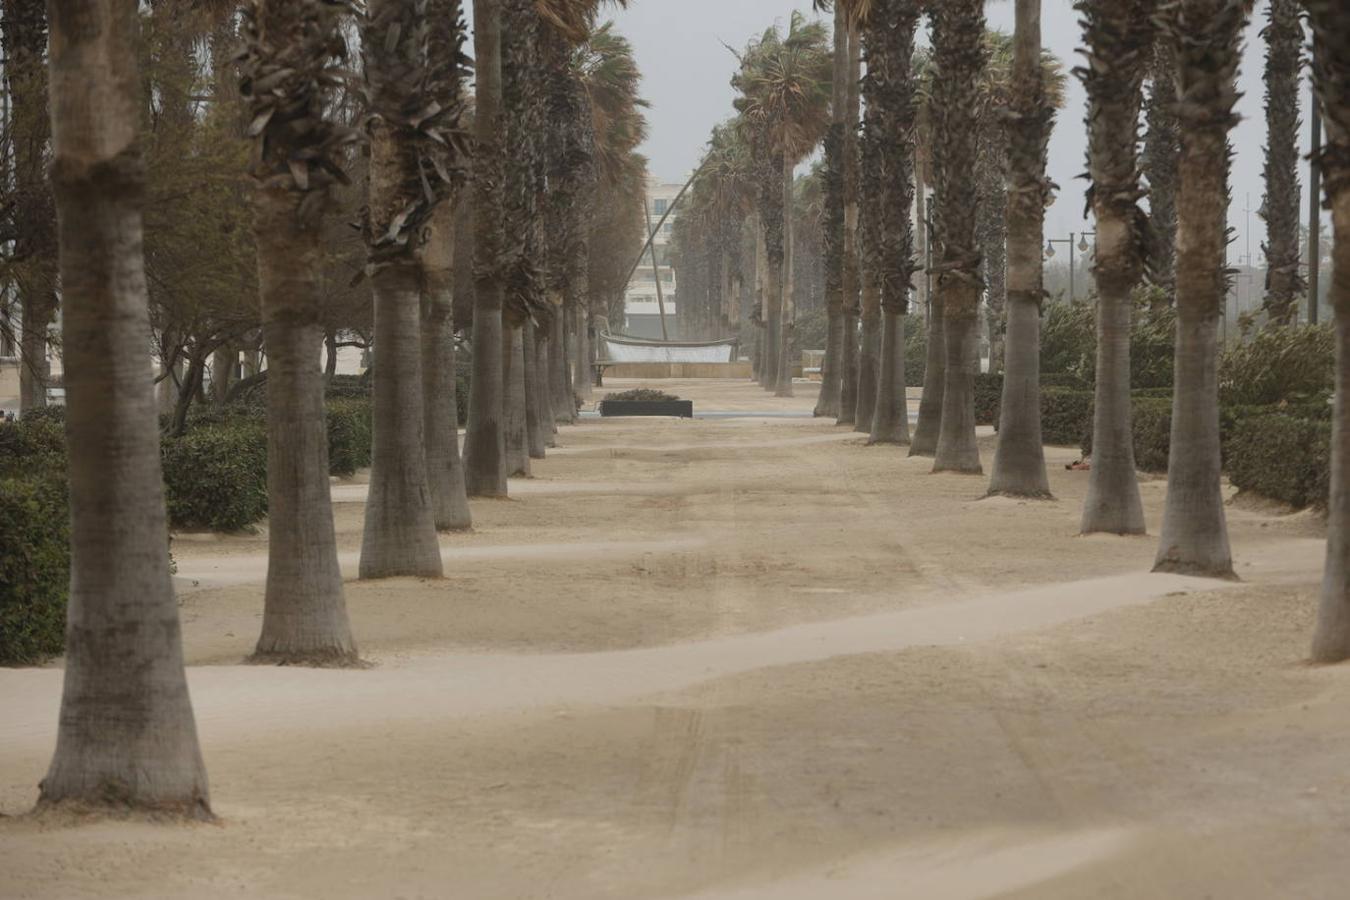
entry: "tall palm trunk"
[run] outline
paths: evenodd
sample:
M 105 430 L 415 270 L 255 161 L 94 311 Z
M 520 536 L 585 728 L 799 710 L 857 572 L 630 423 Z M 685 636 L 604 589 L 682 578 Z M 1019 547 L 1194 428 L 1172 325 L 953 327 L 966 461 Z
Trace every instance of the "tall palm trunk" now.
M 470 497 L 506 497 L 508 492 L 505 449 L 504 392 L 501 346 L 504 288 L 502 262 L 504 239 L 502 215 L 504 162 L 502 140 L 501 0 L 473 0 L 476 85 L 475 127 L 477 147 L 474 184 L 475 226 L 473 361 L 465 451 L 466 490 Z
M 1303 298 L 1306 286 L 1300 272 L 1300 186 L 1298 177 L 1299 155 L 1299 104 L 1301 53 L 1303 37 L 1298 0 L 1270 0 L 1267 26 L 1262 32 L 1267 44 L 1265 73 L 1267 142 L 1264 169 L 1265 191 L 1260 214 L 1267 224 L 1267 240 L 1263 247 L 1267 263 L 1265 306 L 1272 322 L 1281 326 L 1297 322 L 1299 301 Z
M 524 365 L 524 322 L 511 321 L 504 329 L 502 349 L 503 359 L 503 376 L 506 390 L 505 411 L 505 434 L 507 475 L 528 477 L 531 473 L 527 427 L 527 398 Z
M 404 229 L 420 229 L 434 208 L 415 208 L 421 216 L 409 215 L 410 205 L 419 203 L 422 174 L 415 134 L 402 117 L 414 87 L 410 80 L 424 64 L 418 0 L 375 0 L 362 32 L 366 74 L 371 96 L 368 242 L 373 270 L 371 281 L 374 300 L 373 427 L 372 464 L 359 568 L 361 579 L 405 576 L 438 577 L 443 573 L 424 450 L 424 393 L 421 354 L 421 266 L 414 253 L 415 244 Z
M 1184 0 L 1171 30 L 1176 47 L 1183 108 L 1180 190 L 1178 198 L 1177 331 L 1174 396 L 1166 505 L 1155 570 L 1223 577 L 1234 576 L 1222 497 L 1218 392 L 1218 323 L 1228 286 L 1225 265 L 1230 148 L 1227 135 L 1238 119 L 1233 111 L 1237 99 L 1236 76 L 1241 57 L 1241 33 L 1247 20 L 1246 0 Z
M 1095 275 L 1098 289 L 1096 379 L 1091 471 L 1081 527 L 1083 533 L 1143 534 L 1145 526 L 1133 451 L 1130 396 L 1130 329 L 1133 291 L 1142 281 L 1146 220 L 1137 203 L 1143 192 L 1139 184 L 1136 140 L 1147 56 L 1155 38 L 1155 0 L 1125 0 L 1110 5 L 1081 0 L 1077 7 L 1083 14 L 1089 65 L 1078 70 L 1088 93 L 1089 166 L 1092 185 L 1090 200 L 1096 218 L 1097 248 Z
M 425 451 L 435 524 L 438 531 L 462 531 L 471 528 L 472 518 L 466 491 L 464 466 L 460 456 L 458 432 L 459 427 L 453 314 L 454 256 L 454 206 L 444 202 L 433 215 L 426 246 L 423 251 L 423 276 L 421 332 L 424 387 L 424 431 Z
M 1338 662 L 1350 657 L 1350 8 L 1337 0 L 1306 0 L 1314 46 L 1314 80 L 1328 137 L 1320 158 L 1333 225 L 1332 274 L 1330 300 L 1334 311 L 1337 346 L 1337 384 L 1333 425 L 1331 487 L 1328 509 L 1328 542 L 1316 629 L 1312 646 L 1312 660 L 1319 662 Z
M 577 349 L 573 385 L 573 392 L 583 400 L 589 400 L 593 395 L 592 385 L 593 379 L 592 373 L 593 351 L 590 333 L 590 319 L 587 298 L 583 296 L 576 311 L 577 319 L 576 333 L 577 337 Z
M 264 344 L 269 360 L 267 386 L 269 553 L 262 629 L 254 659 L 290 664 L 345 665 L 356 660 L 338 560 L 330 490 L 327 435 L 324 418 L 324 379 L 318 364 L 322 339 L 323 210 L 335 179 L 317 163 L 320 158 L 337 169 L 336 149 L 353 134 L 325 119 L 325 107 L 333 98 L 320 79 L 333 73 L 332 45 L 339 32 L 339 20 L 333 8 L 320 3 L 265 1 L 244 14 L 248 48 L 242 86 L 252 120 L 269 115 L 258 139 L 254 200 Z M 308 151 L 316 156 L 299 180 L 291 171 L 292 161 Z M 224 364 L 218 350 L 212 377 L 224 385 Z M 271 89 L 255 94 L 254 85 L 266 80 Z M 293 74 L 278 81 L 277 76 L 289 69 Z
M 945 369 L 941 418 L 933 470 L 977 474 L 982 472 L 975 432 L 974 382 L 979 363 L 979 278 L 980 256 L 974 236 L 979 203 L 973 174 L 977 159 L 979 82 L 985 67 L 983 3 L 978 0 L 952 0 L 932 11 L 934 64 L 936 68 L 934 107 L 936 136 L 943 150 L 935 159 L 942 249 L 938 286 L 944 313 Z
M 1150 281 L 1162 288 L 1166 302 L 1171 304 L 1175 287 L 1176 213 L 1177 169 L 1180 151 L 1179 124 L 1177 115 L 1175 55 L 1166 37 L 1161 35 L 1155 39 L 1146 112 L 1146 134 L 1140 161 L 1141 171 L 1147 181 L 1149 202 L 1147 268 Z
M 777 384 L 780 358 L 782 354 L 782 326 L 784 234 L 785 220 L 788 210 L 784 208 L 781 187 L 781 165 L 778 152 L 773 152 L 763 165 L 760 175 L 761 220 L 764 237 L 764 286 L 765 324 L 763 355 L 759 384 L 766 390 L 774 390 Z
M 1017 0 L 1009 139 L 1008 242 L 1008 289 L 1003 391 L 1001 401 L 999 436 L 989 493 L 1031 497 L 1051 496 L 1043 449 L 1040 404 L 1040 306 L 1044 294 L 1042 252 L 1045 211 L 1051 196 L 1051 184 L 1046 175 L 1048 145 L 1054 121 L 1054 108 L 1047 99 L 1042 62 L 1041 0 Z
M 32 0 L 4 0 L 0 5 L 0 42 L 4 55 L 4 80 L 9 102 L 7 122 L 8 175 L 13 187 L 7 190 L 13 233 L 9 267 L 20 301 L 20 412 L 46 405 L 50 372 L 48 357 L 48 331 L 56 311 L 57 229 L 55 203 L 47 173 L 47 150 L 51 129 L 49 116 L 47 76 L 43 58 L 47 45 L 47 22 L 43 3 Z
M 946 323 L 944 298 L 941 291 L 933 290 L 930 295 L 927 323 L 927 338 L 924 375 L 917 421 L 909 452 L 910 456 L 931 457 L 935 455 L 941 425 L 946 371 Z M 941 244 L 930 230 L 929 239 L 936 259 L 940 254 L 936 250 Z
M 527 318 L 523 331 L 523 361 L 524 387 L 526 394 L 526 427 L 528 454 L 531 459 L 544 459 L 550 436 L 545 426 L 545 399 L 541 393 L 539 358 L 539 344 L 535 321 Z
M 571 382 L 569 362 L 567 351 L 567 335 L 566 320 L 571 311 L 566 304 L 557 308 L 552 323 L 552 334 L 548 344 L 550 372 L 549 380 L 552 408 L 555 424 L 574 424 L 576 417 L 576 409 L 571 390 Z
M 876 390 L 869 439 L 870 444 L 909 444 L 908 409 L 905 378 L 905 321 L 913 277 L 917 268 L 914 258 L 914 232 L 910 214 L 914 200 L 913 172 L 915 91 L 912 70 L 914 41 L 920 13 L 916 0 L 883 0 L 874 10 L 867 27 L 868 71 L 865 89 L 868 93 L 869 123 L 875 132 L 866 136 L 883 177 L 873 210 L 875 235 L 873 262 L 880 292 L 881 315 Z
M 853 430 L 870 436 L 878 391 L 881 348 L 882 314 L 880 300 L 880 287 L 875 273 L 864 267 L 860 274 L 861 290 L 861 337 L 858 361 L 858 383 Z
M 843 257 L 841 273 L 843 319 L 843 349 L 840 355 L 841 385 L 840 413 L 836 425 L 853 425 L 856 416 L 858 400 L 859 356 L 859 323 L 861 315 L 861 287 L 858 239 L 860 166 L 859 161 L 858 130 L 860 114 L 861 42 L 858 26 L 850 24 L 849 30 L 849 65 L 846 92 L 846 109 L 842 167 L 844 210 Z
M 149 329 L 142 237 L 143 167 L 136 134 L 139 120 L 136 61 L 138 13 L 135 5 L 111 0 L 51 4 L 50 91 L 61 282 L 63 286 L 69 488 L 71 509 L 71 583 L 67 617 L 65 673 L 55 752 L 40 789 L 39 806 L 59 804 L 156 810 L 196 818 L 210 818 L 207 781 L 183 668 L 178 612 L 171 581 L 157 419 L 146 356 L 128 349 L 144 346 Z
M 823 240 L 825 295 L 827 318 L 827 339 L 822 369 L 822 381 L 814 416 L 838 418 L 841 411 L 842 375 L 842 356 L 844 351 L 843 294 L 843 245 L 844 216 L 843 176 L 850 48 L 845 3 L 836 3 L 834 7 L 832 102 L 832 120 L 824 141 L 824 189 Z
M 793 352 L 795 327 L 794 284 L 794 231 L 793 227 L 794 173 L 795 166 L 788 153 L 784 152 L 782 173 L 783 231 L 783 255 L 781 280 L 782 300 L 780 312 L 780 324 L 781 338 L 778 367 L 775 383 L 775 397 L 793 397 L 792 381 L 794 366 Z

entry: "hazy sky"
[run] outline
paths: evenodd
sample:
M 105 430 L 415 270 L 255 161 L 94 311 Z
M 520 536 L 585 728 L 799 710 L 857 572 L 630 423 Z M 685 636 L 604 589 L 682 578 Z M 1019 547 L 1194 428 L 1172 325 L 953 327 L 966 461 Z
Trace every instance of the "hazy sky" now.
M 618 29 L 631 39 L 644 77 L 643 95 L 650 101 L 650 138 L 643 150 L 650 159 L 653 174 L 668 181 L 683 181 L 698 161 L 712 126 L 730 115 L 733 92 L 729 83 L 736 61 L 724 44 L 739 48 L 776 21 L 785 23 L 794 8 L 810 12 L 811 0 L 637 0 L 614 15 Z M 1261 2 L 1248 32 L 1246 54 L 1241 80 L 1245 94 L 1238 107 L 1245 119 L 1232 134 L 1236 153 L 1232 179 L 1233 200 L 1229 219 L 1238 236 L 1229 253 L 1235 264 L 1248 247 L 1259 263 L 1264 224 L 1257 215 L 1263 189 L 1261 173 L 1264 126 L 1261 81 L 1264 47 L 1258 35 L 1266 10 Z M 1092 226 L 1083 220 L 1084 184 L 1078 177 L 1085 169 L 1084 93 L 1080 82 L 1071 78 L 1065 107 L 1060 113 L 1051 147 L 1050 174 L 1062 187 L 1046 222 L 1047 235 L 1060 236 Z M 1045 45 L 1070 67 L 1079 64 L 1080 29 L 1070 0 L 1043 0 Z M 1008 0 L 988 4 L 989 27 L 1012 31 L 1014 5 Z M 1301 176 L 1306 206 L 1306 169 Z M 1306 152 L 1307 126 L 1300 135 Z

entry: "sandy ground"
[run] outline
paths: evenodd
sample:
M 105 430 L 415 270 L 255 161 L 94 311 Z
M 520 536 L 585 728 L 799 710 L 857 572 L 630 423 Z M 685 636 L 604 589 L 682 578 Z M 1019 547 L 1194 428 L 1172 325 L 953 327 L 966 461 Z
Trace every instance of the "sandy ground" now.
M 26 816 L 52 749 L 60 670 L 0 670 L 0 815 L 0 897 L 825 898 L 1343 897 L 1350 873 L 1349 668 L 1304 665 L 1324 541 L 1317 519 L 1235 499 L 1228 509 L 1240 584 L 1148 575 L 1155 540 L 1074 536 L 1087 473 L 1065 471 L 1073 451 L 1050 449 L 1053 503 L 981 499 L 984 479 L 928 473 L 928 465 L 817 420 L 783 417 L 812 407 L 813 385 L 782 401 L 743 383 L 681 382 L 663 385 L 707 410 L 763 412 L 774 416 L 700 420 L 583 420 L 505 501 L 475 503 L 475 532 L 442 537 L 448 578 L 348 584 L 348 604 L 369 670 L 321 671 L 240 666 L 260 627 L 266 534 L 176 537 L 186 655 L 219 824 L 186 826 Z M 354 568 L 365 488 L 360 477 L 334 488 L 340 550 Z M 1157 532 L 1165 483 L 1143 483 L 1150 528 Z

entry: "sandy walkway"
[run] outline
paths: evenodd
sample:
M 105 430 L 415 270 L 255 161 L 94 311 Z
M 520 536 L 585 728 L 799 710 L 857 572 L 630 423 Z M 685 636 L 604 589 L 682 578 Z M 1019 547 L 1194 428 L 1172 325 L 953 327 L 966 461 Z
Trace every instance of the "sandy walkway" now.
M 810 419 L 743 418 L 690 421 L 588 421 L 561 434 L 563 445 L 504 501 L 475 504 L 476 532 L 442 537 L 449 578 L 347 585 L 355 630 L 373 670 L 341 672 L 239 667 L 258 631 L 266 534 L 176 540 L 190 675 L 220 826 L 67 823 L 23 817 L 0 821 L 0 897 L 493 897 L 629 898 L 1324 897 L 1341 896 L 1350 865 L 1343 851 L 1350 787 L 1342 759 L 1350 730 L 1350 670 L 1302 666 L 1322 548 L 1317 520 L 1238 503 L 1229 507 L 1241 585 L 1146 575 L 1154 541 L 1074 537 L 1085 476 L 1053 464 L 1054 503 L 979 500 L 984 480 L 927 474 L 927 465 Z M 51 750 L 60 671 L 0 669 L 0 814 L 27 810 Z M 781 401 L 740 383 L 680 383 L 672 389 L 708 410 L 809 410 L 813 396 Z M 334 493 L 343 560 L 355 561 L 365 486 L 355 481 Z M 1164 484 L 1144 484 L 1150 527 L 1156 530 Z

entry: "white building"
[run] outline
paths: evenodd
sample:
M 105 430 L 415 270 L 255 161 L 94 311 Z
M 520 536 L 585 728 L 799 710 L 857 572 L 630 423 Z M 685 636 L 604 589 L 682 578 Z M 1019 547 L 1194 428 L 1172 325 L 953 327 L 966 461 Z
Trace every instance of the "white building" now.
M 662 338 L 661 309 L 663 305 L 668 338 L 677 338 L 675 321 L 677 287 L 674 270 L 668 257 L 673 224 L 680 211 L 677 207 L 657 231 L 651 247 L 644 255 L 628 285 L 625 296 L 625 319 L 622 331 L 630 335 L 658 339 Z M 652 177 L 648 183 L 646 200 L 647 226 L 649 230 L 656 228 L 681 190 L 682 185 L 665 183 Z M 658 277 L 660 294 L 658 298 Z

